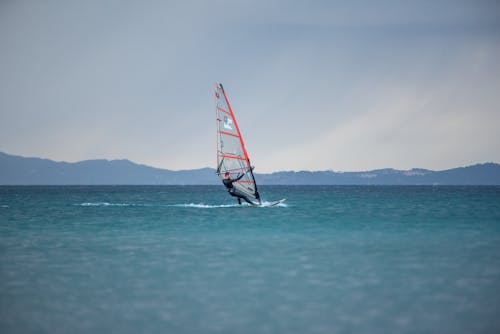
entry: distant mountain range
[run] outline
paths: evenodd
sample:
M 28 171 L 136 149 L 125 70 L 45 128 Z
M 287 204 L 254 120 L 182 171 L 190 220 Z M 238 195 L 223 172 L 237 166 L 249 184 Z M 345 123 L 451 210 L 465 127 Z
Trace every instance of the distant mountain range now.
M 74 163 L 58 162 L 46 159 L 15 156 L 0 152 L 0 185 L 154 185 L 184 185 L 207 184 L 220 184 L 213 168 L 174 171 L 137 164 L 128 160 L 88 160 Z M 306 171 L 285 171 L 268 174 L 256 174 L 257 184 L 268 185 L 500 185 L 500 164 L 494 163 L 485 163 L 439 171 L 423 169 L 400 170 L 390 169 L 384 169 L 361 172 Z

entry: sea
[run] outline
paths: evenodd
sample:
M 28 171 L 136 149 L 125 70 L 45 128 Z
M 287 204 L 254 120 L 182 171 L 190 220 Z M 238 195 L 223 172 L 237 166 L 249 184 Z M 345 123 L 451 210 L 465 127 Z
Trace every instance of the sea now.
M 223 186 L 1 186 L 0 191 L 0 333 L 220 333 L 500 333 L 500 187 L 448 186 L 261 186 L 259 190 L 266 204 L 282 198 L 288 199 L 278 206 L 252 207 L 238 204 L 225 191 Z

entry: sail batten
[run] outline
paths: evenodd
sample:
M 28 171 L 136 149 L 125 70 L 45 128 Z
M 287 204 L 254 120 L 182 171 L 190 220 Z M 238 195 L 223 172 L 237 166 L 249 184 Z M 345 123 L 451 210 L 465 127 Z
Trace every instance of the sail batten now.
M 226 94 L 221 84 L 216 84 L 215 96 L 216 106 L 217 142 L 217 172 L 222 181 L 228 172 L 233 179 L 243 174 L 243 177 L 239 180 L 234 182 L 233 186 L 236 192 L 253 199 L 259 200 L 256 184 L 249 158 L 242 135 L 233 111 Z

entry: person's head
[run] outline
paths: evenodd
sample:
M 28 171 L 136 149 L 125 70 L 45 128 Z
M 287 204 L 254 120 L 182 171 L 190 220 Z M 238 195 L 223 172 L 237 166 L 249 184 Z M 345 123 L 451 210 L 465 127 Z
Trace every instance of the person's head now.
M 228 179 L 230 179 L 230 173 L 228 172 L 225 173 L 225 178 Z

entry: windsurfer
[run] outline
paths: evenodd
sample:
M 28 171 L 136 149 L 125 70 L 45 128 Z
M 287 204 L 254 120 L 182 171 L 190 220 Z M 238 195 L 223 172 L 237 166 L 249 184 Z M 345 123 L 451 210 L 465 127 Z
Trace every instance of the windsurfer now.
M 238 201 L 238 204 L 241 204 L 241 199 L 252 205 L 256 205 L 245 196 L 241 194 L 237 193 L 233 185 L 233 182 L 235 182 L 241 179 L 245 174 L 246 173 L 243 173 L 234 179 L 231 179 L 231 176 L 229 172 L 225 172 L 225 178 L 223 179 L 223 183 L 226 188 L 231 196 L 237 197 Z

